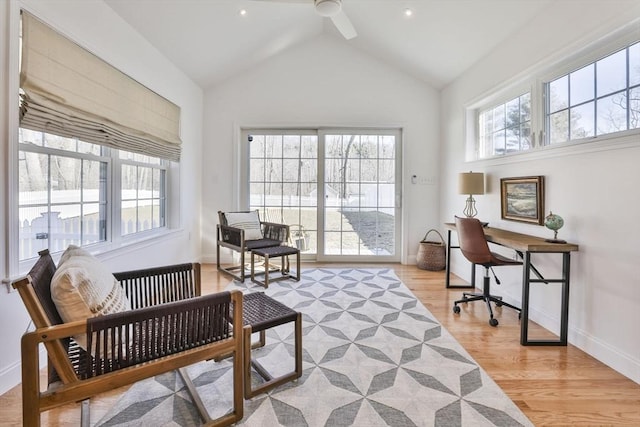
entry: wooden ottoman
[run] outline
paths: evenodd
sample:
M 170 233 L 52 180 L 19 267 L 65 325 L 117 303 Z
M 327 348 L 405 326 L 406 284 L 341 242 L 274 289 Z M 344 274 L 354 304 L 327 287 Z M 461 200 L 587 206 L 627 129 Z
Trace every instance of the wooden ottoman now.
M 267 391 L 286 382 L 299 378 L 302 374 L 302 334 L 301 313 L 295 311 L 261 292 L 256 292 L 243 295 L 243 334 L 244 346 L 243 350 L 244 380 L 244 397 L 248 399 L 256 395 Z M 270 328 L 282 325 L 289 322 L 294 322 L 295 336 L 295 370 L 275 378 L 256 360 L 251 358 L 251 349 L 264 346 L 266 342 L 265 331 Z M 267 381 L 252 390 L 251 377 L 251 366 Z M 260 335 L 259 342 L 251 344 L 251 335 L 257 331 Z
M 261 248 L 251 250 L 251 278 L 252 282 L 260 284 L 266 288 L 268 287 L 269 283 L 282 280 L 291 279 L 298 281 L 300 280 L 300 252 L 298 248 L 287 246 L 277 246 L 273 247 Z M 255 256 L 257 255 L 264 258 L 264 282 L 260 281 L 256 278 L 255 267 Z M 274 278 L 270 278 L 270 271 L 269 264 L 271 258 L 276 258 L 281 257 L 281 262 L 279 270 L 280 276 Z M 294 277 L 290 274 L 288 258 L 291 254 L 296 256 L 296 274 Z

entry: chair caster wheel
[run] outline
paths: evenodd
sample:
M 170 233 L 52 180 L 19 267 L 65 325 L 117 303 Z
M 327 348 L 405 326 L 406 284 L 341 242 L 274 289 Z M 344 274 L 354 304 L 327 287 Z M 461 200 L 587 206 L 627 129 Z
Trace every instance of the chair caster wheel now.
M 453 312 L 456 314 L 459 314 L 461 310 L 459 306 L 455 305 L 453 308 Z
M 495 303 L 496 307 L 500 307 L 504 304 L 501 302 L 502 301 L 498 302 Z
M 518 318 L 520 321 L 522 317 L 522 313 L 520 312 L 518 312 Z
M 492 317 L 489 321 L 489 324 L 494 327 L 496 327 L 499 323 L 497 319 L 493 318 Z

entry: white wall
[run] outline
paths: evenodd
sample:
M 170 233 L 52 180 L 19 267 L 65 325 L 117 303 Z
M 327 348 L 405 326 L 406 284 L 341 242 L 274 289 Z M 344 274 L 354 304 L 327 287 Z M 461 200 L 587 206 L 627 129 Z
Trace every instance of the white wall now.
M 8 158 L 9 139 L 17 123 L 9 123 L 8 117 L 18 117 L 7 113 L 9 108 L 18 108 L 8 100 L 14 100 L 18 87 L 8 87 L 11 81 L 17 86 L 17 79 L 8 79 L 9 70 L 17 69 L 15 62 L 18 58 L 9 57 L 8 49 L 9 43 L 16 43 L 18 35 L 11 32 L 18 18 L 19 9 L 23 7 L 53 27 L 140 82 L 181 107 L 181 135 L 183 146 L 180 174 L 175 190 L 179 195 L 178 209 L 173 213 L 178 220 L 178 230 L 161 239 L 99 256 L 113 272 L 186 261 L 197 261 L 200 254 L 200 212 L 202 124 L 202 90 L 189 79 L 101 1 L 97 0 L 74 1 L 70 0 L 10 0 L 10 2 L 0 1 L 0 86 L 0 157 L 2 174 L 0 178 L 0 225 L 0 240 L 2 244 L 0 263 L 0 279 L 9 276 L 6 260 L 7 236 L 5 226 L 12 195 L 16 190 L 9 189 L 8 164 L 15 159 Z M 4 347 L 0 354 L 0 394 L 20 382 L 20 361 L 19 342 L 30 321 L 16 292 L 7 293 L 4 286 L 0 290 L 0 334 Z M 4 90 L 11 90 L 11 98 Z
M 410 178 L 412 174 L 437 178 L 439 171 L 438 95 L 435 90 L 388 65 L 377 61 L 330 36 L 323 35 L 302 44 L 217 87 L 207 90 L 205 94 L 205 120 L 203 156 L 203 258 L 211 262 L 215 261 L 215 248 L 217 211 L 237 209 L 236 184 L 238 180 L 237 149 L 239 142 L 239 129 L 246 127 L 321 127 L 325 126 L 362 127 L 402 127 L 404 136 L 403 193 L 405 215 L 403 261 L 415 263 L 418 243 L 427 229 L 437 225 L 438 185 L 411 185 Z
M 637 212 L 640 208 L 638 195 L 640 148 L 638 135 L 610 140 L 608 145 L 595 144 L 569 149 L 555 149 L 493 161 L 464 162 L 464 105 L 499 87 L 501 83 L 530 75 L 532 71 L 567 56 L 640 16 L 640 3 L 627 1 L 586 1 L 579 4 L 580 19 L 576 19 L 576 2 L 556 2 L 513 37 L 443 90 L 441 97 L 443 160 L 441 215 L 442 222 L 452 221 L 454 214 L 461 215 L 465 196 L 457 196 L 457 173 L 472 170 L 487 174 L 488 194 L 477 197 L 479 217 L 493 226 L 550 238 L 553 234 L 544 227 L 500 220 L 500 177 L 544 175 L 546 182 L 546 214 L 551 210 L 565 218 L 565 226 L 559 231 L 559 237 L 580 245 L 580 251 L 572 254 L 569 324 L 569 341 L 640 384 L 640 343 L 638 332 L 640 321 L 640 276 L 638 272 L 640 229 Z M 558 332 L 560 286 L 536 284 L 532 296 L 532 319 Z M 501 268 L 498 272 L 504 284 L 496 291 L 516 302 L 520 301 L 521 271 L 517 268 Z M 548 277 L 557 276 L 560 270 L 560 256 L 534 255 L 533 262 Z M 468 281 L 471 276 L 468 264 L 458 252 L 452 258 L 454 272 Z M 637 20 L 632 27 L 640 40 L 640 25 Z

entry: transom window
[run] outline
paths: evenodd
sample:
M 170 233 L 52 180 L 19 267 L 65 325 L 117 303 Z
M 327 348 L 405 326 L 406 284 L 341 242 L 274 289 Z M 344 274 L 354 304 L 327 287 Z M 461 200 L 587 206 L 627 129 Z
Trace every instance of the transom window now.
M 477 101 L 467 109 L 467 117 L 472 125 L 468 127 L 466 160 L 473 160 L 489 158 L 576 141 L 593 140 L 603 136 L 616 134 L 620 136 L 640 134 L 640 42 L 632 35 L 627 35 L 624 44 L 618 41 L 610 45 L 609 55 L 596 57 L 594 53 L 588 55 L 579 67 L 570 68 L 565 64 L 549 64 L 535 72 L 528 78 Z M 511 96 L 518 88 L 522 89 L 519 96 Z M 565 67 L 562 72 L 554 72 L 553 68 Z M 575 64 L 576 58 L 567 59 Z M 603 47 L 596 45 L 598 52 Z
M 546 108 L 546 117 L 548 136 L 548 143 L 552 144 L 640 128 L 640 42 L 639 42 L 549 82 L 546 86 L 547 103 Z
M 478 116 L 479 147 L 478 151 L 481 158 L 501 155 L 531 149 L 531 93 L 525 93 L 504 103 L 480 112 Z

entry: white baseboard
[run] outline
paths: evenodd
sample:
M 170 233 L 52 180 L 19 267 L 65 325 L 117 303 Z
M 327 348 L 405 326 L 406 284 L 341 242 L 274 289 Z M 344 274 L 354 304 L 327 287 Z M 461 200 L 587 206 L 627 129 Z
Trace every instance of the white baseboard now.
M 21 362 L 17 361 L 6 368 L 0 373 L 0 395 L 2 395 L 21 383 L 22 376 L 21 373 Z M 39 364 L 40 368 L 47 367 L 47 354 L 44 346 L 41 346 L 39 353 Z
M 221 264 L 238 263 L 239 261 L 239 255 L 235 252 L 226 249 L 223 251 L 221 251 Z M 213 264 L 217 263 L 217 257 L 215 253 L 210 254 L 202 254 L 201 257 L 202 263 Z M 246 261 L 250 260 L 250 255 L 246 255 L 245 258 Z
M 217 260 L 216 255 L 214 254 L 211 255 L 207 254 L 203 254 L 201 257 L 201 262 L 205 264 L 215 264 Z
M 640 385 L 640 359 L 629 354 L 623 352 L 580 330 L 569 328 L 569 342 L 628 378 Z
M 16 362 L 3 370 L 0 374 L 0 394 L 4 394 L 10 390 L 21 382 L 21 362 Z
M 640 384 L 640 358 L 627 354 L 580 329 L 574 328 L 569 324 L 568 333 L 568 342 L 628 378 L 639 384 Z M 557 334 L 559 333 L 560 319 L 550 316 L 546 313 L 530 307 L 529 312 L 529 319 L 543 327 Z

